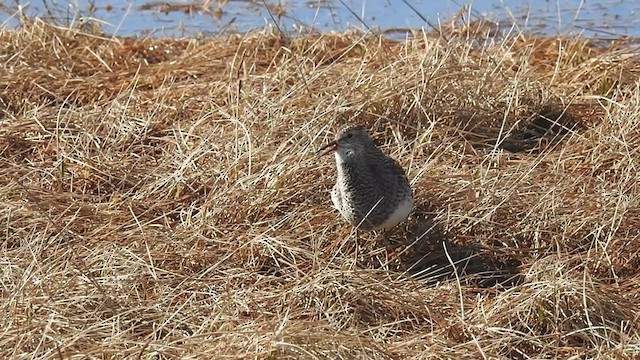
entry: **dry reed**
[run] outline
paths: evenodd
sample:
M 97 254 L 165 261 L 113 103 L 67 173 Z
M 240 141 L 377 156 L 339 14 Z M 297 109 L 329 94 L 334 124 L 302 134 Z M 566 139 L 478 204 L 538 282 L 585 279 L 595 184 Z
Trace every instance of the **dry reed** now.
M 307 34 L 288 38 L 271 30 L 216 39 L 165 40 L 113 38 L 36 21 L 0 33 L 0 109 L 0 175 L 1 283 L 0 358 L 250 358 L 273 359 L 304 358 L 634 358 L 640 355 L 640 188 L 640 91 L 638 54 L 631 45 L 596 46 L 586 39 L 541 38 L 521 35 L 480 39 L 465 28 L 449 29 L 447 38 L 417 32 L 416 39 L 397 43 L 369 34 Z M 417 197 L 416 211 L 385 245 L 373 233 L 356 239 L 329 204 L 334 169 L 331 158 L 315 158 L 314 151 L 342 125 L 358 122 L 370 127 L 379 144 L 407 169 Z

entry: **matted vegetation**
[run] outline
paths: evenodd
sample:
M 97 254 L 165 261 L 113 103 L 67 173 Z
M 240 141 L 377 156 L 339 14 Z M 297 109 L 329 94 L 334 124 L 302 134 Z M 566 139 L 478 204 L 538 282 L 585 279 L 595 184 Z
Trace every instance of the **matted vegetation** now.
M 0 33 L 1 60 L 0 179 L 1 279 L 0 358 L 258 358 L 262 359 L 327 358 L 633 358 L 640 355 L 640 186 L 640 91 L 638 55 L 626 43 L 597 46 L 586 39 L 539 38 L 521 34 L 485 40 L 470 27 L 453 27 L 445 34 L 416 34 L 416 39 L 399 43 L 369 34 L 306 34 L 288 38 L 272 30 L 209 40 L 117 39 L 35 21 Z M 329 191 L 334 181 L 333 158 L 317 158 L 314 151 L 345 124 L 366 123 L 378 143 L 407 169 L 417 198 L 416 212 L 385 242 L 374 232 L 358 238 L 330 206 Z

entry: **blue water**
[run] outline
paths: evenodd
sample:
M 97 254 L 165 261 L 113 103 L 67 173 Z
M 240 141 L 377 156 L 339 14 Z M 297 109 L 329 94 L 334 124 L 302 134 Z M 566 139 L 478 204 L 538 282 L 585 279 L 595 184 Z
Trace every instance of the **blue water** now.
M 518 29 L 531 33 L 544 34 L 583 35 L 600 38 L 616 38 L 620 36 L 640 36 L 640 1 L 608 0 L 601 1 L 581 0 L 550 1 L 540 0 L 477 0 L 472 2 L 459 0 L 396 0 L 253 0 L 229 0 L 221 9 L 221 13 L 216 14 L 217 3 L 213 2 L 205 11 L 199 6 L 187 9 L 164 12 L 157 6 L 144 5 L 169 3 L 179 5 L 203 3 L 207 1 L 177 0 L 156 1 L 152 0 L 71 1 L 53 0 L 31 0 L 22 12 L 27 15 L 53 18 L 61 24 L 77 23 L 88 19 L 99 19 L 103 32 L 120 36 L 142 36 L 171 37 L 192 36 L 200 34 L 208 36 L 232 32 L 243 32 L 264 27 L 268 24 L 277 24 L 282 30 L 291 32 L 304 28 L 312 28 L 323 31 L 341 31 L 349 29 L 373 29 L 382 30 L 402 28 L 411 28 L 415 29 L 437 27 L 458 14 L 467 21 L 483 18 L 500 23 L 503 29 L 516 24 Z M 0 1 L 0 19 L 3 27 L 11 28 L 18 25 L 18 0 L 10 3 Z M 281 5 L 285 12 L 279 16 L 275 7 Z M 264 5 L 271 4 L 271 11 Z

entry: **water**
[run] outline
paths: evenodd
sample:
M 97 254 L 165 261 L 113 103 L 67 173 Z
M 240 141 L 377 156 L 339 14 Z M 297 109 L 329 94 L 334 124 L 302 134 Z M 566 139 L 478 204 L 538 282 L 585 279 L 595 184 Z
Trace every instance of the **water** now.
M 296 0 L 265 1 L 231 0 L 222 5 L 210 0 L 168 0 L 164 1 L 146 0 L 76 1 L 48 0 L 34 0 L 30 2 L 0 2 L 0 19 L 2 26 L 10 28 L 18 25 L 18 8 L 22 3 L 24 15 L 53 19 L 62 24 L 85 22 L 89 19 L 98 19 L 103 32 L 114 35 L 129 36 L 179 37 L 201 35 L 211 36 L 232 32 L 242 32 L 261 28 L 268 24 L 275 24 L 284 31 L 297 31 L 301 28 L 312 28 L 323 31 L 341 31 L 349 29 L 415 29 L 435 27 L 457 15 L 463 15 L 466 21 L 484 18 L 500 23 L 504 29 L 516 24 L 520 30 L 531 33 L 553 35 L 557 34 L 570 35 L 582 34 L 586 36 L 607 39 L 623 36 L 640 37 L 640 1 L 610 0 L 599 1 L 581 0 L 548 1 L 542 0 L 478 0 L 471 2 L 452 0 Z M 406 32 L 398 31 L 395 36 L 405 36 Z

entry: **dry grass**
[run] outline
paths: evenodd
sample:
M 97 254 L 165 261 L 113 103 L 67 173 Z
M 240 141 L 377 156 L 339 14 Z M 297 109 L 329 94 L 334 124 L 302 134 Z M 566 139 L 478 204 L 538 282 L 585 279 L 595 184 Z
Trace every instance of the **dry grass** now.
M 521 34 L 485 42 L 465 28 L 448 29 L 448 42 L 434 35 L 418 34 L 418 40 L 394 42 L 363 34 L 313 34 L 287 39 L 268 31 L 214 40 L 147 40 L 113 39 L 35 21 L 16 31 L 1 31 L 0 156 L 1 303 L 0 358 L 249 358 L 272 359 L 305 358 L 634 358 L 640 355 L 640 91 L 638 54 L 625 44 L 597 47 L 585 39 L 532 38 Z M 407 168 L 418 200 L 414 215 L 385 244 L 372 233 L 357 240 L 330 205 L 329 192 L 335 172 L 331 158 L 316 158 L 313 152 L 343 124 L 367 123 L 381 146 Z

